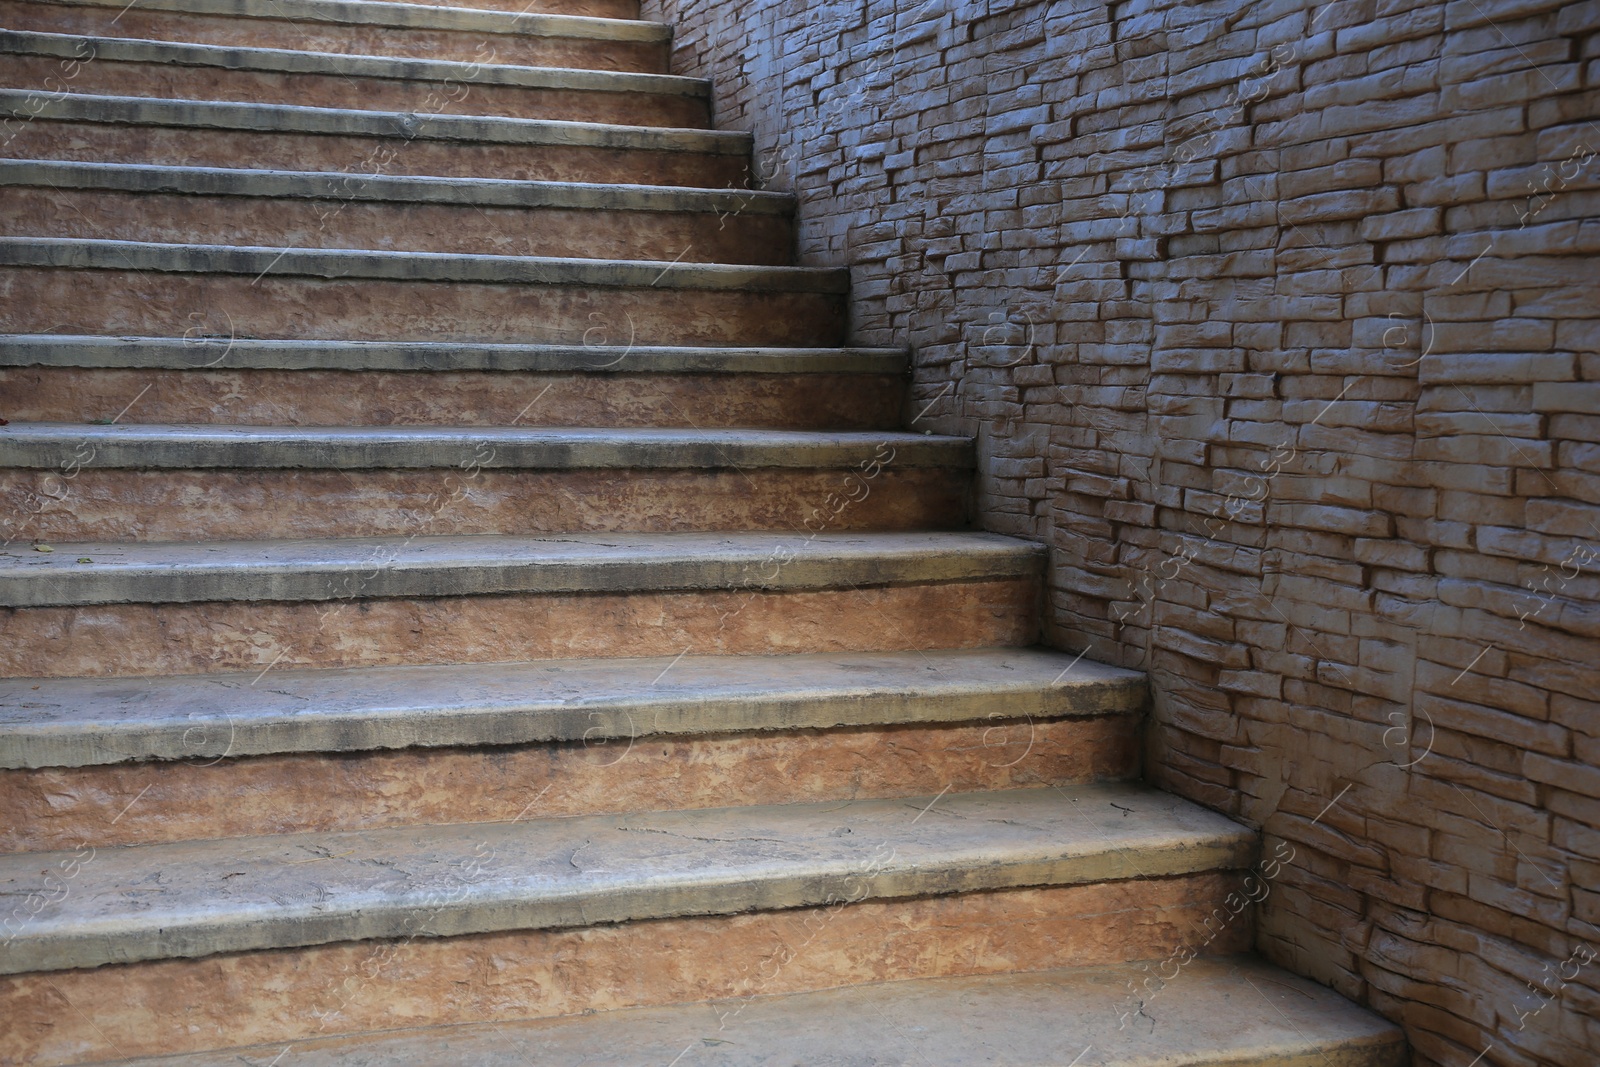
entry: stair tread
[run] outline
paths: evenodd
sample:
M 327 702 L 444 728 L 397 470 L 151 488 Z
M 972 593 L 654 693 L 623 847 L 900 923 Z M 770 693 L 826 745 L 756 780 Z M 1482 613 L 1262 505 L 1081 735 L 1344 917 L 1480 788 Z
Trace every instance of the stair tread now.
M 903 348 L 855 348 L 704 347 L 510 344 L 503 343 L 276 340 L 229 338 L 177 338 L 49 334 L 0 336 L 0 366 L 46 366 L 190 369 L 355 369 L 440 372 L 459 371 L 613 373 L 669 372 L 760 373 L 904 373 L 909 355 Z
M 258 673 L 128 678 L 0 679 L 0 768 L 78 766 L 148 759 L 241 757 L 274 753 L 356 751 L 423 746 L 498 745 L 678 734 L 1136 713 L 1143 703 L 1146 683 L 1141 673 L 1046 649 L 993 648 L 910 652 L 752 656 L 692 656 L 316 670 L 276 670 L 264 686 Z
M 638 20 L 528 12 L 519 13 L 465 6 L 453 7 L 431 4 L 410 4 L 385 0 L 275 0 L 268 6 L 246 0 L 140 0 L 140 10 L 245 18 L 316 22 L 325 24 L 374 25 L 411 29 L 466 30 L 480 33 L 654 43 L 670 42 L 673 28 L 665 24 Z M 66 6 L 124 8 L 127 0 L 51 0 Z
M 1255 857 L 1252 831 L 1189 801 L 1133 783 L 1097 784 L 891 799 L 661 812 L 184 842 L 101 849 L 75 872 L 72 893 L 43 907 L 12 939 L 0 966 L 7 973 L 408 935 L 449 936 L 494 930 L 567 927 L 673 916 L 728 914 L 856 900 L 1178 875 L 1247 866 Z M 0 855 L 0 894 L 18 900 L 42 886 L 65 853 Z
M 575 258 L 356 249 L 310 249 L 40 237 L 0 237 L 0 266 L 250 275 L 304 276 L 336 280 L 363 279 L 533 285 L 567 285 L 591 287 L 769 291 L 835 294 L 847 291 L 850 276 L 847 269 Z
M 974 446 L 967 438 L 894 431 L 819 431 L 735 429 L 395 426 L 283 427 L 250 425 L 37 423 L 0 425 L 0 467 L 57 468 L 88 446 L 96 468 L 293 468 L 354 470 L 386 468 L 649 469 L 853 468 L 874 463 L 893 469 L 972 466 Z
M 786 214 L 794 211 L 793 195 L 770 191 L 608 183 L 363 174 L 333 172 L 258 170 L 209 167 L 19 159 L 0 161 L 0 186 L 38 185 L 55 188 L 241 197 L 328 199 L 368 202 L 423 203 L 524 208 L 549 208 L 738 214 Z
M 739 131 L 675 128 L 529 118 L 403 112 L 321 107 L 276 103 L 203 100 L 78 93 L 55 94 L 42 98 L 33 90 L 0 88 L 0 114 L 48 120 L 307 134 L 319 134 L 523 145 L 541 145 L 686 152 L 749 157 L 752 135 Z
M 698 96 L 710 95 L 708 80 L 671 75 L 509 64 L 493 64 L 263 47 L 226 46 L 162 40 L 0 29 L 0 53 L 48 55 L 82 60 L 85 42 L 92 47 L 95 60 L 192 66 L 281 73 L 306 73 L 426 81 L 463 80 L 462 70 L 470 67 L 472 85 L 649 93 Z
M 233 600 L 335 600 L 351 598 L 685 590 L 772 591 L 1036 576 L 1042 567 L 1044 545 L 982 532 L 791 534 L 741 532 L 618 534 L 568 534 L 546 537 L 448 536 L 165 543 L 61 543 L 45 554 L 18 543 L 0 548 L 0 607 Z
M 204 1064 L 270 1063 L 275 1055 L 302 1067 L 395 1067 L 467 1062 L 492 1067 L 595 1067 L 602 1064 L 678 1064 L 682 1067 L 766 1067 L 778 1064 L 829 1064 L 844 1067 L 973 1067 L 1328 1067 L 1399 1067 L 1408 1062 L 1400 1029 L 1322 986 L 1251 958 L 1201 958 L 1188 963 L 1135 1026 L 1124 1024 L 1129 988 L 1149 977 L 1145 964 L 888 982 L 821 991 L 623 1010 L 530 1021 L 466 1024 L 303 1040 L 246 1050 L 123 1061 L 123 1067 L 200 1067 Z

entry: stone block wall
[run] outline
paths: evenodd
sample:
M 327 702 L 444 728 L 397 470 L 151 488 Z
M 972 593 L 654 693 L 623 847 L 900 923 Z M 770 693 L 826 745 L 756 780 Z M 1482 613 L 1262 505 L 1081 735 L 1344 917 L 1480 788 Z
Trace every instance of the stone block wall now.
M 1146 761 L 1150 779 L 1262 828 L 1283 865 L 1259 914 L 1259 950 L 1406 1024 L 1420 1064 L 1593 1065 L 1600 1042 L 1600 468 L 1600 3 L 1551 0 L 1267 0 L 1008 3 L 1004 0 L 646 0 L 646 16 L 677 23 L 676 72 L 716 78 L 718 125 L 754 131 L 765 180 L 800 196 L 802 261 L 853 268 L 855 340 L 912 346 L 916 380 L 907 420 L 915 427 L 980 437 L 982 524 L 1052 547 L 1048 608 L 1052 644 L 1151 672 L 1156 699 Z

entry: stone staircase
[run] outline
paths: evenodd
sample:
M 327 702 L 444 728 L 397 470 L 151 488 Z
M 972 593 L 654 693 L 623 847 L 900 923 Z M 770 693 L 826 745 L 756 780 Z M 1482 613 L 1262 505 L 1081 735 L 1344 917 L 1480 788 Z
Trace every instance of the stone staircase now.
M 0 555 L 0 1063 L 622 1064 L 1399 1065 L 1399 1032 L 1319 987 L 1251 960 L 1248 897 L 1269 890 L 1283 856 L 1257 867 L 1256 837 L 1216 814 L 1138 784 L 1135 733 L 1146 696 L 1141 676 L 1035 646 L 1042 547 L 968 529 L 971 444 L 899 424 L 906 354 L 847 347 L 846 273 L 792 266 L 792 200 L 749 187 L 749 136 L 711 129 L 706 84 L 665 74 L 671 29 L 639 21 L 632 0 L 481 0 L 480 8 L 329 0 L 5 0 L 0 34 L 6 234 L 0 240 L 0 495 L 6 540 Z

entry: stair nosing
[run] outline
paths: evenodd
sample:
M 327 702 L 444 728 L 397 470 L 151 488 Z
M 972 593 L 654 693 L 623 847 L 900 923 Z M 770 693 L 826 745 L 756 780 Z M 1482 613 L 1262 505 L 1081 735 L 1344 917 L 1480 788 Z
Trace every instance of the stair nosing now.
M 615 658 L 274 671 L 270 686 L 257 687 L 258 673 L 114 678 L 0 679 L 0 769 L 83 767 L 146 761 L 237 758 L 295 753 L 349 753 L 414 748 L 497 746 L 648 737 L 1027 719 L 1031 721 L 1137 715 L 1145 703 L 1144 675 L 1042 648 L 986 648 L 899 652 Z
M 77 190 L 273 199 L 307 199 L 386 203 L 419 203 L 523 209 L 568 209 L 682 213 L 785 215 L 794 212 L 793 194 L 771 191 L 612 183 L 482 178 L 456 178 L 415 175 L 354 175 L 339 172 L 264 170 L 126 163 L 97 163 L 43 159 L 0 159 L 0 186 L 32 186 Z
M 90 335 L 0 334 L 0 367 L 130 368 L 196 371 L 220 369 L 391 371 L 413 373 L 591 373 L 595 374 L 684 373 L 746 374 L 847 373 L 904 375 L 910 359 L 907 350 L 895 348 L 724 348 L 710 347 L 546 345 L 490 343 L 271 340 L 227 338 L 158 338 Z
M 68 58 L 87 63 L 80 50 L 87 42 L 95 60 L 275 73 L 346 75 L 375 79 L 425 82 L 451 80 L 492 87 L 638 93 L 656 95 L 708 97 L 711 91 L 708 79 L 649 73 L 508 64 L 483 64 L 461 61 L 250 46 L 229 46 L 155 39 L 63 34 L 41 31 L 0 29 L 0 54 L 21 54 Z M 463 69 L 475 71 L 470 77 L 462 78 Z
M 821 534 L 738 532 L 685 534 L 573 534 L 525 537 L 479 535 L 168 543 L 134 542 L 53 544 L 47 554 L 17 542 L 0 548 L 0 607 L 64 607 L 84 605 L 274 601 L 322 602 L 343 600 L 511 595 L 564 595 L 681 592 L 782 592 L 990 580 L 1036 579 L 1042 572 L 1045 546 L 998 535 L 973 532 Z
M 839 295 L 849 291 L 848 269 L 522 256 L 437 252 L 354 249 L 310 249 L 41 237 L 0 237 L 0 267 L 126 271 L 314 278 L 333 281 L 354 280 L 511 285 L 543 285 L 592 288 L 781 292 Z
M 385 26 L 402 29 L 470 30 L 499 36 L 550 37 L 633 43 L 668 43 L 673 37 L 673 26 L 641 20 L 526 12 L 517 13 L 477 8 L 391 2 L 384 0 L 275 0 L 269 12 L 249 8 L 248 0 L 139 0 L 143 10 L 272 21 L 311 21 L 332 24 Z M 125 0 L 49 0 L 67 6 L 119 8 L 126 6 Z
M 35 121 L 80 122 L 103 125 L 155 126 L 268 133 L 324 135 L 534 146 L 588 148 L 749 156 L 753 136 L 742 131 L 643 126 L 495 116 L 410 113 L 286 104 L 69 93 L 39 99 L 29 90 L 0 88 L 0 115 Z
M 89 448 L 95 469 L 185 470 L 222 468 L 266 470 L 491 469 L 526 470 L 595 470 L 852 469 L 875 460 L 895 469 L 970 468 L 974 462 L 973 442 L 966 438 L 895 431 L 815 431 L 774 429 L 594 428 L 479 426 L 293 426 L 138 423 L 13 422 L 0 428 L 0 468 L 62 469 Z
M 1256 858 L 1256 834 L 1219 814 L 1140 784 L 1096 784 L 898 798 L 400 828 L 100 848 L 74 881 L 74 892 L 31 918 L 0 957 L 0 974 L 406 936 L 419 910 L 429 909 L 428 935 L 446 937 L 515 929 L 548 929 L 699 915 L 720 915 L 926 895 L 1175 876 L 1247 867 Z M 20 899 L 54 868 L 55 852 L 0 855 L 0 892 Z M 476 856 L 478 878 L 463 878 L 460 871 Z

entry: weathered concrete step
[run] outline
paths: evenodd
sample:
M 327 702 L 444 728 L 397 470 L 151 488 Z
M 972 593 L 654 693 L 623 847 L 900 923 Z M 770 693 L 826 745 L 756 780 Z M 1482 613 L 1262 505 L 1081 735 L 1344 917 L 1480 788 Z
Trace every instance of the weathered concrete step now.
M 0 752 L 39 766 L 0 771 L 0 852 L 31 852 L 205 839 L 491 821 L 515 818 L 537 794 L 539 817 L 913 796 L 1127 778 L 1136 773 L 1142 677 L 1039 649 L 945 650 L 825 656 L 671 657 L 331 671 L 132 679 L 17 679 L 0 682 Z
M 15 543 L 0 549 L 0 607 L 225 601 L 332 601 L 361 598 L 485 596 L 520 593 L 563 594 L 684 591 L 803 590 L 1037 576 L 1043 561 L 1043 546 L 988 533 L 788 534 L 725 532 L 712 534 L 570 535 L 559 537 L 425 537 L 282 541 L 130 544 L 90 543 L 56 545 L 49 554 Z
M 59 602 L 68 593 L 75 603 L 0 610 L 0 676 L 132 676 L 600 657 L 624 650 L 634 656 L 731 655 L 918 650 L 1029 645 L 1038 640 L 1042 548 L 980 535 L 837 534 L 812 539 L 765 534 L 702 536 L 697 558 L 689 534 L 637 536 L 362 540 L 294 545 L 290 560 L 278 545 L 204 544 L 166 547 L 163 558 L 185 561 L 182 567 L 145 566 L 131 588 L 96 585 L 86 563 L 79 583 L 29 569 L 39 559 L 110 559 L 128 547 L 55 546 L 48 556 L 15 539 L 1 555 L 19 566 L 0 580 L 0 593 Z M 287 585 L 259 568 L 298 573 L 300 590 L 318 599 L 104 603 L 86 612 L 80 599 L 110 595 L 290 595 Z M 621 586 L 585 592 L 584 545 L 598 546 L 589 575 Z M 267 577 L 266 587 L 225 579 Z M 819 567 L 830 551 L 840 566 Z M 406 581 L 393 581 L 396 565 L 406 571 Z
M 118 36 L 248 48 L 267 47 L 364 55 L 414 57 L 482 64 L 509 64 L 665 74 L 672 32 L 669 26 L 644 21 L 422 4 L 378 2 L 374 0 L 276 0 L 267 6 L 243 0 L 142 0 L 134 6 L 115 0 L 51 0 L 47 3 L 7 0 L 3 9 L 7 29 L 89 36 Z
M 0 290 L 8 299 L 0 318 L 3 331 L 157 334 L 179 322 L 224 317 L 236 333 L 259 337 L 352 339 L 501 341 L 534 337 L 577 341 L 598 330 L 614 338 L 670 345 L 738 343 L 765 345 L 832 345 L 842 339 L 848 271 L 831 269 L 362 250 L 273 248 L 36 238 L 0 238 Z
M 662 75 L 357 55 L 278 48 L 244 48 L 131 38 L 126 36 L 96 37 L 0 29 L 0 53 L 10 57 L 0 68 L 0 86 L 37 91 L 48 84 L 68 93 L 294 104 L 430 114 L 488 115 L 656 126 L 703 128 L 709 124 L 709 84 L 703 80 Z M 61 80 L 63 61 L 75 72 L 70 80 Z
M 838 904 L 727 916 L 691 917 L 553 930 L 508 931 L 455 939 L 420 936 L 0 977 L 0 1013 L 12 1021 L 7 1049 L 20 1063 L 61 1064 L 275 1043 L 265 1056 L 231 1054 L 208 1062 L 266 1065 L 292 1040 L 423 1027 L 585 1015 L 599 1011 L 792 993 L 898 980 L 1020 972 L 1151 960 L 1148 969 L 1182 945 L 1207 958 L 1248 949 L 1251 923 L 1244 914 L 1204 937 L 1195 934 L 1231 894 L 1242 896 L 1260 883 L 1237 871 Z M 591 1047 L 589 1063 L 664 1064 L 685 1052 L 680 1044 L 658 1058 L 613 1058 Z M 474 1062 L 445 1054 L 437 1063 Z M 63 1002 L 88 1010 L 62 1011 Z
M 894 349 L 791 349 L 626 347 L 627 334 L 612 339 L 599 332 L 593 345 L 491 345 L 331 341 L 293 342 L 214 337 L 0 336 L 0 408 L 14 421 L 97 421 L 119 416 L 122 423 L 204 422 L 224 412 L 233 424 L 296 425 L 385 425 L 398 424 L 734 427 L 809 429 L 887 429 L 900 424 L 907 353 Z M 215 313 L 213 323 L 227 332 L 227 317 Z
M 842 803 L 715 809 L 440 827 L 171 844 L 102 850 L 76 873 L 72 893 L 41 908 L 10 940 L 0 973 L 60 970 L 116 963 L 407 936 L 425 916 L 430 936 L 446 937 L 515 929 L 546 929 L 697 915 L 719 915 L 865 900 L 1181 875 L 1248 866 L 1257 848 L 1251 831 L 1192 803 L 1133 784 L 1094 785 Z M 63 853 L 0 856 L 0 886 L 9 900 L 40 891 Z
M 268 686 L 252 685 L 254 674 L 121 679 L 0 679 L 0 768 L 76 767 L 150 760 L 219 759 L 290 753 L 588 741 L 762 730 L 766 731 L 1128 714 L 1143 707 L 1144 675 L 1051 650 L 1010 648 L 820 656 L 744 657 L 697 656 L 383 668 L 341 671 L 274 671 Z
M 26 537 L 54 541 L 166 541 L 446 534 L 518 534 L 594 531 L 945 529 L 966 526 L 973 451 L 966 439 L 899 433 L 839 433 L 763 430 L 388 427 L 382 428 L 31 424 L 0 426 L 0 498 L 16 515 L 31 515 Z
M 973 449 L 970 439 L 899 432 L 856 433 L 799 431 L 481 427 L 283 427 L 120 425 L 14 422 L 0 428 L 0 467 L 60 469 L 87 447 L 93 455 L 81 467 L 154 469 L 283 468 L 354 470 L 403 468 L 418 469 L 822 469 L 972 467 Z
M 695 190 L 671 187 L 261 171 L 0 159 L 0 183 L 17 224 L 34 236 L 187 244 L 262 245 L 591 258 L 778 265 L 793 263 L 792 197 L 748 190 Z
M 1160 1010 L 1135 1025 L 1123 1024 L 1128 989 L 1147 979 L 1149 964 L 887 982 L 829 990 L 490 1025 L 448 1026 L 316 1039 L 253 1049 L 120 1061 L 121 1067 L 182 1067 L 271 1062 L 273 1055 L 303 1067 L 414 1067 L 447 1062 L 502 1067 L 587 1067 L 600 1062 L 617 1064 L 678 1063 L 686 1067 L 769 1067 L 774 1064 L 920 1065 L 924 1067 L 1362 1067 L 1404 1067 L 1410 1059 L 1401 1029 L 1322 986 L 1248 957 L 1194 960 L 1160 997 Z
M 0 88 L 0 116 L 7 117 L 0 150 L 7 158 L 139 163 L 160 166 L 234 167 L 243 159 L 256 168 L 356 174 L 395 174 L 608 183 L 624 177 L 631 183 L 717 188 L 745 186 L 751 147 L 749 134 L 739 132 L 500 117 L 349 109 L 278 104 L 83 94 L 43 94 Z
M 685 1067 L 765 1067 L 772 1064 L 916 1064 L 931 1067 L 1170 1067 L 1404 1067 L 1410 1059 L 1401 1029 L 1322 986 L 1249 957 L 1194 960 L 1160 997 L 1160 1013 L 1136 1026 L 1122 1025 L 1127 989 L 1148 978 L 1149 964 L 887 982 L 829 990 L 490 1025 L 449 1026 L 317 1039 L 250 1050 L 121 1061 L 124 1067 L 176 1067 L 269 1062 L 274 1054 L 306 1067 L 401 1067 L 448 1062 L 518 1067 L 533 1060 L 543 1067 L 680 1062 Z

